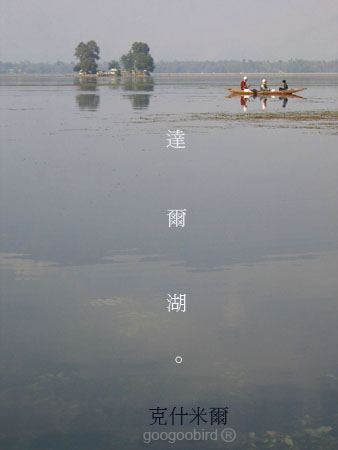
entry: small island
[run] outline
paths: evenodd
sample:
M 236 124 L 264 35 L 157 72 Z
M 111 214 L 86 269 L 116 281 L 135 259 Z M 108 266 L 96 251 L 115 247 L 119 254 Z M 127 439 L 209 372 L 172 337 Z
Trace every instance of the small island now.
M 108 71 L 98 70 L 98 64 L 97 62 L 100 58 L 100 48 L 94 40 L 91 40 L 86 43 L 82 42 L 79 43 L 75 50 L 75 55 L 79 62 L 73 67 L 73 70 L 78 73 L 74 76 L 85 77 L 149 77 L 155 68 L 154 60 L 150 53 L 150 48 L 147 43 L 139 42 L 134 42 L 129 52 L 121 56 L 120 61 L 112 60 L 108 66 Z

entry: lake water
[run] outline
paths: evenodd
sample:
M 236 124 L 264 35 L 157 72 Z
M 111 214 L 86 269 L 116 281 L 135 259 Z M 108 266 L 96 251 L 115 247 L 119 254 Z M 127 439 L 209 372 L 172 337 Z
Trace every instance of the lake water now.
M 338 326 L 338 144 L 337 126 L 338 82 L 336 75 L 287 76 L 289 87 L 306 87 L 299 98 L 248 99 L 245 106 L 240 97 L 228 98 L 226 87 L 238 87 L 241 75 L 223 76 L 157 76 L 152 80 L 116 84 L 104 79 L 96 83 L 65 77 L 0 77 L 2 151 L 1 156 L 1 236 L 0 447 L 5 450 L 96 450 L 154 448 L 311 449 L 338 449 Z M 192 432 L 218 431 L 218 441 L 156 440 L 158 432 Z M 168 227 L 167 209 L 186 209 L 186 227 Z M 169 294 L 186 294 L 186 312 L 167 311 Z M 183 130 L 186 149 L 168 148 L 168 130 Z M 210 408 L 228 408 L 227 424 L 210 424 Z M 229 444 L 219 437 L 224 428 L 234 429 L 237 438 Z M 277 90 L 282 76 L 265 76 Z M 159 406 L 164 418 L 151 426 Z M 194 413 L 198 409 L 206 413 L 199 425 Z M 249 83 L 258 86 L 262 77 L 252 76 Z M 152 433 L 153 441 L 147 445 L 144 433 Z M 175 362 L 176 355 L 183 358 L 181 365 Z

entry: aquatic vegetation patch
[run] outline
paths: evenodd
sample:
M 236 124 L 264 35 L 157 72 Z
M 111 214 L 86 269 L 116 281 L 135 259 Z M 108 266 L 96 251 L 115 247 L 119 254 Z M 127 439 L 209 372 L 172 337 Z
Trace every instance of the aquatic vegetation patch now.
M 211 121 L 225 123 L 223 124 L 251 125 L 261 127 L 288 128 L 304 128 L 314 130 L 329 130 L 335 134 L 338 132 L 338 111 L 299 111 L 297 112 L 274 112 L 268 113 L 264 112 L 244 114 L 222 113 L 211 114 L 213 113 L 195 114 L 190 116 L 190 120 Z
M 281 112 L 261 113 L 263 112 L 256 113 L 242 114 L 220 113 L 212 114 L 208 113 L 207 115 L 216 120 L 240 120 L 244 121 L 257 120 L 276 120 L 305 121 L 333 121 L 338 123 L 338 111 L 299 111 L 297 112 Z
M 272 112 L 242 113 L 213 113 L 209 112 L 205 113 L 197 113 L 177 115 L 178 114 L 161 114 L 142 116 L 135 123 L 149 123 L 164 122 L 169 123 L 173 122 L 177 123 L 188 122 L 192 123 L 196 121 L 200 122 L 203 126 L 208 127 L 207 122 L 213 122 L 216 127 L 222 127 L 238 125 L 243 126 L 247 125 L 260 127 L 287 128 L 297 128 L 310 129 L 315 131 L 328 130 L 333 134 L 338 134 L 338 111 L 292 111 L 288 112 Z

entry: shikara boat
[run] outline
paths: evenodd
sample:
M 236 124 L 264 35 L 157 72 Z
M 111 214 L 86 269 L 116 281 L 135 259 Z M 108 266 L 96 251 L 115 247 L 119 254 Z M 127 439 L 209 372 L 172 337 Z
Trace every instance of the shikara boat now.
M 280 96 L 291 95 L 304 90 L 307 88 L 299 88 L 297 89 L 279 90 L 261 91 L 254 89 L 250 90 L 250 91 L 246 90 L 234 89 L 226 89 L 233 94 L 241 95 L 246 96 L 257 96 L 255 95 L 262 96 Z
M 293 98 L 304 99 L 304 97 L 294 94 L 287 94 L 279 95 L 281 94 L 274 95 L 276 96 L 269 94 L 271 95 L 263 96 L 265 95 L 260 95 L 259 98 L 276 98 L 274 97 L 283 98 Z M 251 97 L 255 98 L 258 95 L 250 95 L 236 94 L 232 93 L 227 96 L 227 98 L 245 98 L 247 99 Z M 280 91 L 275 91 L 278 92 Z

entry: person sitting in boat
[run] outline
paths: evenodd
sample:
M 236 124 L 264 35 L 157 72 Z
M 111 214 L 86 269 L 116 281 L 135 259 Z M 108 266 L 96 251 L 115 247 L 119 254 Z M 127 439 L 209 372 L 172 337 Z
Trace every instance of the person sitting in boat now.
M 261 91 L 268 91 L 271 89 L 269 89 L 267 84 L 267 80 L 263 79 L 260 88 Z
M 249 89 L 249 86 L 247 84 L 247 78 L 248 77 L 244 76 L 242 81 L 241 82 L 241 90 L 245 90 Z
M 288 90 L 288 86 L 286 80 L 283 80 L 282 83 L 282 87 L 279 88 L 280 91 L 284 90 Z

